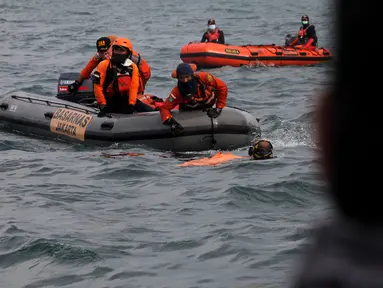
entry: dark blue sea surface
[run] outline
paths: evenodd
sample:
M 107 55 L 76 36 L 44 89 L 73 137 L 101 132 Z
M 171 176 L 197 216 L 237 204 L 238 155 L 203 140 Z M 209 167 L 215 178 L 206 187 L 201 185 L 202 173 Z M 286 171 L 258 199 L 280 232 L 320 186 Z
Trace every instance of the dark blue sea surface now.
M 172 287 L 274 287 L 286 287 L 290 281 L 313 223 L 330 208 L 323 193 L 326 186 L 321 174 L 316 137 L 315 111 L 320 94 L 330 85 L 334 74 L 333 65 L 327 63 L 313 66 L 216 68 L 208 71 L 224 80 L 229 88 L 228 104 L 245 109 L 260 118 L 263 137 L 273 142 L 277 158 L 267 161 L 236 160 L 216 167 L 178 167 L 184 161 L 213 155 L 217 151 L 193 152 L 177 154 L 136 146 L 116 144 L 102 148 L 71 144 L 5 131 L 0 131 L 0 287 Z M 238 45 L 247 44 L 283 44 L 285 35 L 298 31 L 302 14 L 308 14 L 317 31 L 320 47 L 327 47 L 335 54 L 334 5 L 330 2 L 309 0 L 265 1 L 201 1 L 150 1 L 146 0 L 84 1 L 33 0 L 29 1 L 1 0 L 0 5 L 0 85 L 3 95 L 20 91 L 55 97 L 59 74 L 65 72 L 79 72 L 95 52 L 96 38 L 111 34 L 128 37 L 137 51 L 148 61 L 153 69 L 146 91 L 165 98 L 176 83 L 169 73 L 181 62 L 179 55 L 181 47 L 191 41 L 199 41 L 206 27 L 209 17 L 216 18 L 217 26 L 224 30 L 227 43 Z M 127 151 L 145 154 L 140 156 L 102 157 L 102 153 L 118 153 Z M 247 146 L 233 152 L 244 157 L 247 153 Z

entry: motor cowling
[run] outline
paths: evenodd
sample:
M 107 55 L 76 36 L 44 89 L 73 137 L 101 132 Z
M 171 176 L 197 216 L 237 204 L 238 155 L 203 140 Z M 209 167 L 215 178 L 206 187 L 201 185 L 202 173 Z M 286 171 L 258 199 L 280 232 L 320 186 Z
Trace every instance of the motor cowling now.
M 297 38 L 291 34 L 287 34 L 285 38 L 285 46 L 288 46 Z
M 68 86 L 74 82 L 79 77 L 79 73 L 68 72 L 64 72 L 66 73 L 61 73 L 58 80 L 57 93 L 56 97 L 60 99 L 76 103 L 83 104 L 91 104 L 96 100 L 94 95 L 93 82 L 91 79 L 85 79 L 81 85 L 78 89 L 76 93 L 70 93 L 68 90 Z

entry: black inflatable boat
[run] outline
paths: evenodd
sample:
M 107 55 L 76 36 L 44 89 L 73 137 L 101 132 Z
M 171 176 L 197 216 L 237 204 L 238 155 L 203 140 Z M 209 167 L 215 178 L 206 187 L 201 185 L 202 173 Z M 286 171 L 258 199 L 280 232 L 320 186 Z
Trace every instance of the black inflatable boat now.
M 76 78 L 68 79 L 63 79 L 62 74 L 59 80 L 58 93 L 57 97 L 48 97 L 24 93 L 14 93 L 0 99 L 0 118 L 3 128 L 33 135 L 44 136 L 74 142 L 96 144 L 111 144 L 117 142 L 124 142 L 134 144 L 143 144 L 161 150 L 168 150 L 181 152 L 186 151 L 202 151 L 211 149 L 230 150 L 250 145 L 251 141 L 260 137 L 261 133 L 258 120 L 247 112 L 236 108 L 226 107 L 218 118 L 214 119 L 209 118 L 204 111 L 172 111 L 173 115 L 185 129 L 184 134 L 177 137 L 173 136 L 169 126 L 163 125 L 158 111 L 132 114 L 128 115 L 120 114 L 111 114 L 107 117 L 97 118 L 99 109 L 93 106 L 94 98 L 92 84 L 85 81 L 83 85 L 89 85 L 88 90 L 80 90 L 77 97 L 69 94 L 64 87 L 70 84 Z M 70 78 L 74 73 L 69 73 Z

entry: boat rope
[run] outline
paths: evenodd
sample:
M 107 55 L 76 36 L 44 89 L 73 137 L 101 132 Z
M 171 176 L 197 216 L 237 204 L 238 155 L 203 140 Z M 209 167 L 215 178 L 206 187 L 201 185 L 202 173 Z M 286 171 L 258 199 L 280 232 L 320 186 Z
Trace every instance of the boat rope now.
M 214 118 L 210 117 L 211 121 L 211 126 L 212 142 L 212 149 L 215 149 L 216 141 L 214 134 L 214 126 L 213 119 Z
M 77 104 L 79 107 L 75 106 L 77 103 L 73 103 L 73 105 L 65 103 L 66 102 L 59 102 L 50 100 L 46 100 L 33 97 L 23 96 L 11 95 L 12 98 L 17 100 L 24 101 L 28 100 L 28 102 L 33 103 L 38 102 L 42 102 L 49 106 L 58 106 L 58 107 L 62 106 L 66 108 L 66 109 L 70 109 L 75 110 L 88 114 L 92 113 L 93 114 L 98 114 L 98 112 L 96 111 L 91 110 L 85 106 L 83 107 L 85 108 L 80 107 L 82 106 L 81 104 Z

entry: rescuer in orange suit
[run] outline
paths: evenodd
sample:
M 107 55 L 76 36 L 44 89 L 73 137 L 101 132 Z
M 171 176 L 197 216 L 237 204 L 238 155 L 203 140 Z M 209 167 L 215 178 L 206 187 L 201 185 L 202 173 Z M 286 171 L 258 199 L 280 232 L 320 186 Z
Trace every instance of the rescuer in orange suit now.
M 154 109 L 138 100 L 137 96 L 139 85 L 139 73 L 137 65 L 130 60 L 133 49 L 131 41 L 126 38 L 117 38 L 112 45 L 112 55 L 110 60 L 104 60 L 97 66 L 97 70 L 94 74 L 94 91 L 96 99 L 100 107 L 99 117 L 103 117 L 108 113 L 116 113 L 131 114 L 135 111 L 142 112 L 154 111 Z
M 224 81 L 206 72 L 201 72 L 195 73 L 196 66 L 185 63 L 181 63 L 172 73 L 172 77 L 178 79 L 177 84 L 172 90 L 162 105 L 159 109 L 163 124 L 167 125 L 171 125 L 173 134 L 176 136 L 181 135 L 184 129 L 172 116 L 171 110 L 178 105 L 180 111 L 184 110 L 199 109 L 206 110 L 209 117 L 214 118 L 218 117 L 221 113 L 222 110 L 226 105 L 228 90 L 227 86 Z
M 100 38 L 96 41 L 97 53 L 92 57 L 88 63 L 82 70 L 79 76 L 76 81 L 68 86 L 68 91 L 72 93 L 77 91 L 81 84 L 85 79 L 89 79 L 92 72 L 97 66 L 101 61 L 105 60 L 110 59 L 112 52 L 111 48 L 111 44 L 118 38 L 114 35 L 108 35 L 110 36 Z M 140 56 L 140 55 L 137 51 L 133 51 L 130 59 L 135 63 L 139 70 L 140 74 L 138 93 L 140 94 L 144 94 L 146 84 L 151 76 L 151 69 L 146 60 Z
M 290 43 L 285 43 L 289 46 L 293 46 L 305 49 L 316 49 L 318 39 L 316 33 L 315 26 L 309 23 L 309 18 L 306 14 L 301 17 L 301 23 L 302 25 L 299 30 L 297 37 Z
M 203 35 L 200 42 L 212 42 L 216 43 L 225 44 L 224 32 L 220 29 L 216 27 L 216 23 L 214 19 L 212 19 L 212 18 L 208 20 L 208 28 L 204 34 Z

